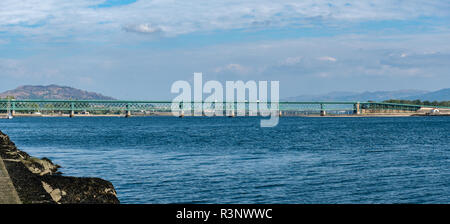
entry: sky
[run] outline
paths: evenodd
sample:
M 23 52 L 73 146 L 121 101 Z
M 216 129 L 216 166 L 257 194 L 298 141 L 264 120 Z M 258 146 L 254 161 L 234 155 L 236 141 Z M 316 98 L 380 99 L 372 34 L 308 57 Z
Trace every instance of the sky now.
M 418 0 L 329 1 L 321 0 L 280 0 L 276 1 L 264 0 L 102 0 L 1 0 L 0 8 L 0 92 L 22 85 L 39 85 L 58 84 L 97 92 L 120 99 L 139 100 L 169 100 L 176 96 L 169 91 L 172 83 L 178 80 L 193 81 L 193 72 L 202 72 L 204 80 L 234 81 L 239 80 L 280 81 L 280 98 L 308 94 L 321 94 L 334 91 L 367 91 L 408 89 L 435 90 L 450 87 L 450 1 Z

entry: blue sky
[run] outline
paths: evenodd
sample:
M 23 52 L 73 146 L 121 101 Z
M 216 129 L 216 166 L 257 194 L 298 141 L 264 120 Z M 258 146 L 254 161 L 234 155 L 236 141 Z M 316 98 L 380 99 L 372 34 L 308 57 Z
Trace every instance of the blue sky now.
M 450 87 L 450 2 L 429 0 L 389 1 L 311 1 L 225 0 L 221 1 L 203 0 L 182 1 L 168 0 L 149 1 L 145 0 L 80 0 L 76 1 L 62 0 L 1 0 L 0 8 L 0 92 L 27 84 L 54 84 L 67 85 L 101 93 L 122 99 L 168 100 L 174 97 L 170 92 L 170 85 L 177 80 L 192 80 L 193 72 L 203 72 L 205 79 L 225 80 L 280 80 L 280 97 L 343 91 L 365 91 L 411 89 L 434 90 Z

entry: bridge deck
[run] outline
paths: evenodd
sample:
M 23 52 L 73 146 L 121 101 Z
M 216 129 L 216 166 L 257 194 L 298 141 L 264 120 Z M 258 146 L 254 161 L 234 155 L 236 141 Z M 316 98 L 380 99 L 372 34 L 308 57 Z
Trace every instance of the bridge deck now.
M 111 101 L 99 100 L 16 100 L 0 99 L 0 113 L 3 114 L 35 114 L 37 115 L 42 113 L 51 114 L 70 114 L 70 116 L 77 114 L 125 114 L 138 113 L 148 114 L 159 113 L 169 113 L 175 109 L 183 112 L 196 111 L 199 109 L 206 111 L 234 111 L 243 110 L 254 111 L 258 108 L 264 108 L 283 112 L 287 114 L 297 113 L 314 114 L 318 114 L 324 112 L 327 114 L 348 114 L 412 112 L 418 112 L 424 105 L 415 105 L 375 102 L 277 102 L 273 104 L 269 102 L 268 104 L 256 102 L 234 102 L 230 103 L 224 102 L 182 102 L 174 105 L 169 101 L 133 101 L 115 100 Z M 449 109 L 442 107 L 434 107 L 432 108 Z

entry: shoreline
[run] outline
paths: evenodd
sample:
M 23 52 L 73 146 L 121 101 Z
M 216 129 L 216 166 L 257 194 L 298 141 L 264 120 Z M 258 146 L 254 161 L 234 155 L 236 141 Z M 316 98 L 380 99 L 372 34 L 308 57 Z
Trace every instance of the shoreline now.
M 19 150 L 6 134 L 0 131 L 0 158 L 3 162 L 10 179 L 20 199 L 20 202 L 24 204 L 77 204 L 81 203 L 88 204 L 120 204 L 116 192 L 111 182 L 99 178 L 89 177 L 78 177 L 64 176 L 57 170 L 61 167 L 47 158 L 40 158 L 33 157 L 23 151 Z

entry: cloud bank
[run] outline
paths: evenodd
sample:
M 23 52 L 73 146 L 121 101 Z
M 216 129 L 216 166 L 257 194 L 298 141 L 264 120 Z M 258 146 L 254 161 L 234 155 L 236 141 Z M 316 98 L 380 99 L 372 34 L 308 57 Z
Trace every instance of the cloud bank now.
M 450 2 L 433 0 L 416 0 L 402 1 L 398 0 L 356 1 L 349 2 L 340 0 L 332 1 L 321 0 L 317 1 L 309 0 L 302 1 L 284 0 L 279 1 L 259 0 L 237 0 L 203 1 L 198 0 L 186 1 L 177 0 L 161 1 L 140 0 L 135 2 L 129 1 L 124 4 L 107 4 L 109 7 L 99 7 L 106 3 L 102 0 L 20 0 L 1 0 L 0 5 L 0 31 L 25 35 L 43 35 L 55 37 L 67 35 L 84 34 L 92 32 L 118 32 L 122 29 L 129 32 L 148 33 L 160 32 L 164 26 L 164 31 L 170 36 L 194 32 L 203 32 L 228 29 L 247 29 L 257 27 L 308 27 L 320 25 L 337 26 L 347 23 L 369 21 L 392 20 L 403 20 L 431 16 L 447 16 L 450 9 Z
M 169 0 L 106 1 L 102 0 L 1 0 L 0 6 L 0 89 L 5 90 L 22 84 L 50 84 L 54 83 L 89 89 L 119 98 L 127 99 L 166 100 L 171 98 L 168 90 L 172 82 L 180 79 L 189 80 L 193 72 L 201 72 L 210 79 L 280 80 L 282 97 L 304 94 L 329 92 L 334 90 L 355 91 L 413 88 L 432 90 L 448 87 L 450 80 L 450 46 L 447 42 L 450 38 L 450 2 L 433 0 L 390 0 L 366 1 L 282 0 L 278 1 L 260 0 L 187 1 Z

